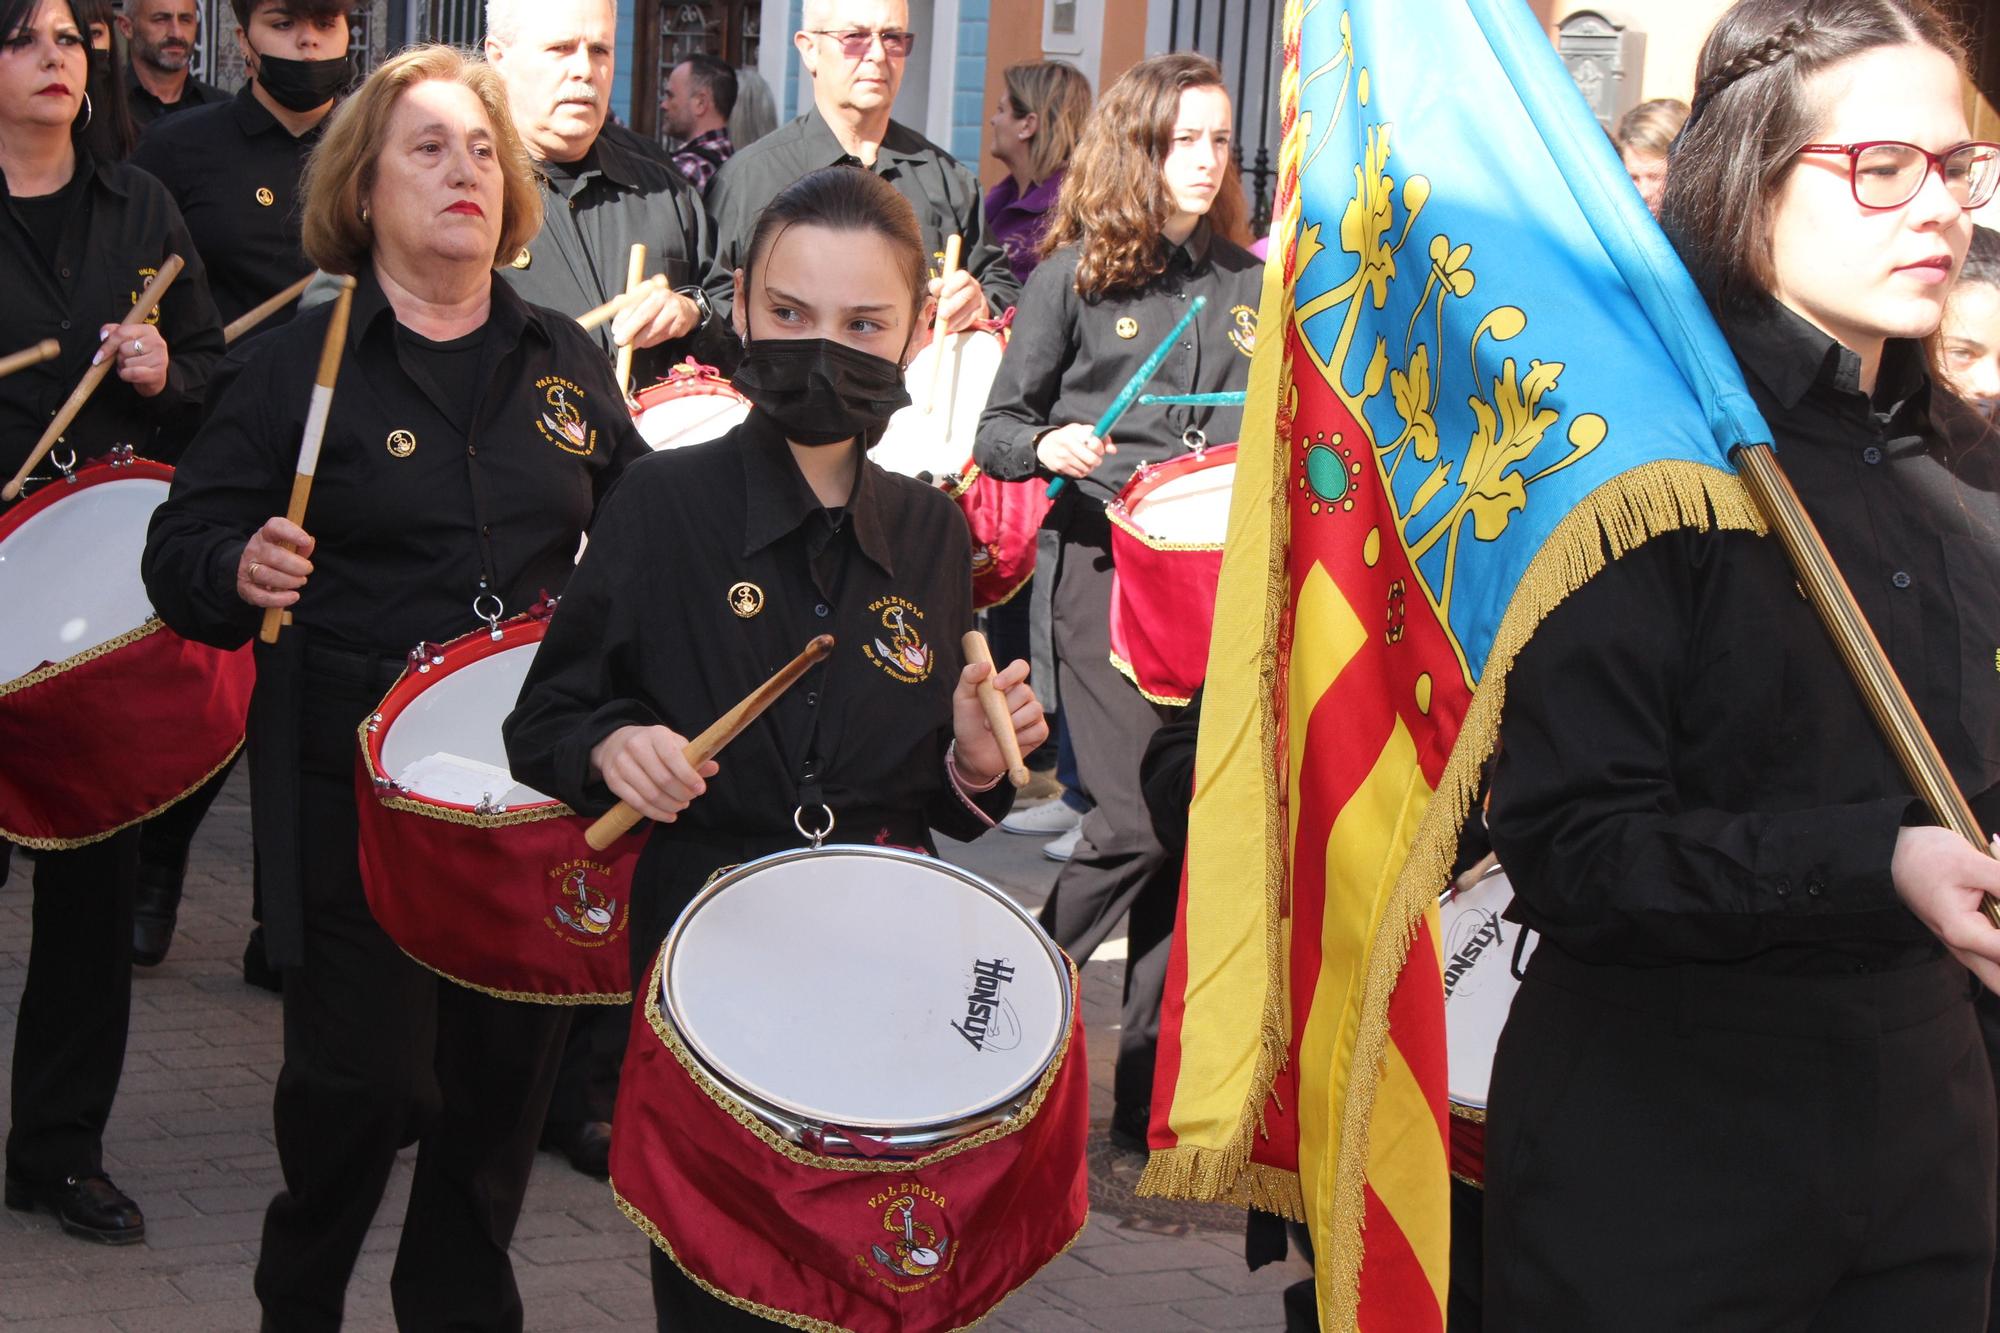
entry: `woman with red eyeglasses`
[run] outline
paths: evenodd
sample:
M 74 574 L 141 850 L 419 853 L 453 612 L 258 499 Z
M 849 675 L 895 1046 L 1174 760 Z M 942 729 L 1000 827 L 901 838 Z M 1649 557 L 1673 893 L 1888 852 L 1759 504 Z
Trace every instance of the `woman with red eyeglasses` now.
M 2000 893 L 2000 863 L 1935 823 L 1902 775 L 1773 536 L 1689 528 L 1649 540 L 1608 567 L 1550 614 L 1512 671 L 1487 824 L 1525 923 L 1541 934 L 1496 1053 L 1487 1130 L 1485 1252 L 1487 1329 L 1977 1329 L 1984 1326 L 1994 1243 L 1996 1108 L 1973 998 L 1981 983 L 2000 989 L 2000 933 L 1980 914 L 1982 895 Z M 1660 218 L 1716 313 L 1774 435 L 1779 458 L 1982 824 L 2000 823 L 2000 453 L 1978 417 L 1934 383 L 1926 349 L 2000 167 L 2000 146 L 1972 142 L 1961 97 L 1962 53 L 1948 21 L 1925 0 L 1739 0 L 1706 39 L 1691 117 L 1677 142 Z

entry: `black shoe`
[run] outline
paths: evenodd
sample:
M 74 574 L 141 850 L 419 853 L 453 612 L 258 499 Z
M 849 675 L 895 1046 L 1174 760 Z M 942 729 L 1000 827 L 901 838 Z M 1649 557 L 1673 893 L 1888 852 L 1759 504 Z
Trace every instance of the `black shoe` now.
M 608 1178 L 608 1161 L 611 1139 L 611 1123 L 602 1121 L 551 1121 L 545 1125 L 540 1142 L 540 1148 L 561 1152 L 578 1172 L 599 1179 Z
M 282 971 L 270 965 L 265 945 L 263 926 L 254 927 L 248 939 L 242 961 L 242 975 L 246 984 L 275 993 L 282 993 L 283 987 Z
M 1110 1122 L 1108 1138 L 1112 1147 L 1120 1151 L 1144 1154 L 1149 1153 L 1147 1114 L 1129 1115 L 1116 1110 Z
M 36 1183 L 20 1179 L 10 1172 L 5 1177 L 4 1201 L 7 1208 L 19 1211 L 34 1211 L 39 1207 L 55 1215 L 64 1232 L 110 1245 L 136 1244 L 145 1239 L 145 1224 L 140 1208 L 102 1173 L 82 1178 L 73 1176 L 56 1183 Z
M 171 878 L 155 877 L 142 871 L 136 894 L 133 929 L 133 961 L 136 966 L 155 967 L 166 959 L 173 939 L 182 892 L 182 881 L 178 876 Z

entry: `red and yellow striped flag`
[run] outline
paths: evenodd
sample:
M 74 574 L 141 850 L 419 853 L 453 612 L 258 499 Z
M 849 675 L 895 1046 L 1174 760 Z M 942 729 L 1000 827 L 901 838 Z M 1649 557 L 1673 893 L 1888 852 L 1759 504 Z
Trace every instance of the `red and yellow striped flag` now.
M 1447 1071 L 1437 903 L 1498 726 L 1507 666 L 1548 610 L 1610 559 L 1671 527 L 1759 524 L 1725 456 L 1730 442 L 1767 437 L 1704 307 L 1522 0 L 1288 0 L 1285 13 L 1280 182 L 1205 689 L 1186 877 L 1166 991 L 1145 1192 L 1252 1204 L 1308 1222 L 1315 1242 L 1321 1323 L 1326 1330 L 1442 1330 L 1450 1266 Z

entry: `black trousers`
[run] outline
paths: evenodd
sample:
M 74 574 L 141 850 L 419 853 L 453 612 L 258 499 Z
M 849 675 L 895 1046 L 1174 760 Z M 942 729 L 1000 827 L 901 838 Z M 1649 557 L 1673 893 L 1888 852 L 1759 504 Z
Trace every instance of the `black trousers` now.
M 1994 1246 L 1996 1132 L 1994 1089 L 1964 970 L 1949 959 L 1882 974 L 1782 977 L 1730 967 L 1623 968 L 1581 964 L 1545 940 L 1532 958 L 1496 1051 L 1486 1142 L 1484 1326 L 1490 1330 L 1976 1330 L 1984 1326 Z
M 145 821 L 141 828 L 140 861 L 143 873 L 150 882 L 171 886 L 177 902 L 188 861 L 192 842 L 212 806 L 243 756 L 240 752 L 204 783 L 165 811 Z
M 559 1061 L 559 1068 L 546 1115 L 550 1122 L 610 1122 L 615 1104 L 631 1016 L 626 1005 L 577 1006 Z
M 135 826 L 75 850 L 34 854 L 31 946 L 19 1006 L 11 1072 L 11 1125 L 5 1148 L 6 1172 L 22 1180 L 48 1183 L 102 1171 L 102 1136 L 116 1095 L 125 1054 L 130 1015 L 132 922 L 141 830 Z
M 1128 917 L 1128 957 L 1122 1005 L 1119 1055 L 1114 1077 L 1114 1123 L 1143 1135 L 1149 1111 L 1168 948 L 1177 903 L 1179 859 L 1160 845 L 1146 808 L 1140 782 L 1140 766 L 1150 737 L 1176 710 L 1152 703 L 1109 663 L 1109 623 L 1112 571 L 1108 522 L 1100 505 L 1075 496 L 1063 525 L 1053 593 L 1052 628 L 1065 725 L 1069 726 L 1083 786 L 1096 804 L 1084 817 L 1075 853 L 1060 872 L 1040 922 L 1080 965 Z
M 305 694 L 299 802 L 305 945 L 304 965 L 286 970 L 283 1060 L 274 1099 L 273 1126 L 286 1188 L 267 1209 L 255 1282 L 267 1328 L 306 1333 L 340 1327 L 346 1285 L 400 1147 L 419 1143 L 415 1174 L 390 1287 L 399 1330 L 521 1330 L 524 1316 L 508 1255 L 569 1016 L 567 1008 L 503 1001 L 444 981 L 405 956 L 377 926 L 366 904 L 359 870 L 353 769 L 354 727 L 381 696 L 373 684 L 315 679 Z

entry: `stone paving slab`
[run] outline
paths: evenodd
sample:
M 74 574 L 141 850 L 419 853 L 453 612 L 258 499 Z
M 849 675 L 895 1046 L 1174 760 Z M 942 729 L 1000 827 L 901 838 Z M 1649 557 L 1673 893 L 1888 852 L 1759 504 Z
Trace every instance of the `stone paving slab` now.
M 116 1250 L 65 1237 L 50 1217 L 0 1210 L 0 1325 L 13 1333 L 225 1333 L 259 1326 L 251 1283 L 263 1209 L 281 1180 L 269 1121 L 271 1092 L 282 1053 L 278 998 L 242 984 L 239 963 L 249 924 L 248 790 L 239 772 L 217 802 L 195 845 L 179 932 L 167 963 L 135 978 L 132 1031 L 120 1097 L 106 1135 L 107 1168 L 148 1214 L 148 1241 Z M 1133 1206 L 1096 1212 L 1077 1242 L 981 1325 L 998 1333 L 1177 1333 L 1182 1330 L 1281 1331 L 1280 1290 L 1308 1273 L 1297 1259 L 1250 1274 L 1243 1264 L 1239 1214 L 1224 1209 L 1187 1209 L 1186 1219 L 1164 1221 Z M 530 1330 L 652 1330 L 645 1240 L 616 1210 L 604 1185 L 579 1175 L 550 1153 L 536 1164 L 512 1253 Z M 400 1159 L 350 1285 L 347 1327 L 364 1333 L 393 1329 L 388 1286 L 415 1149 Z M 1083 974 L 1094 1115 L 1108 1118 L 1123 944 L 1115 940 Z M 1039 856 L 1040 840 L 997 833 L 946 853 L 1033 907 L 1049 892 L 1057 867 Z M 17 854 L 0 889 L 0 1050 L 10 1052 L 30 933 L 29 865 Z

